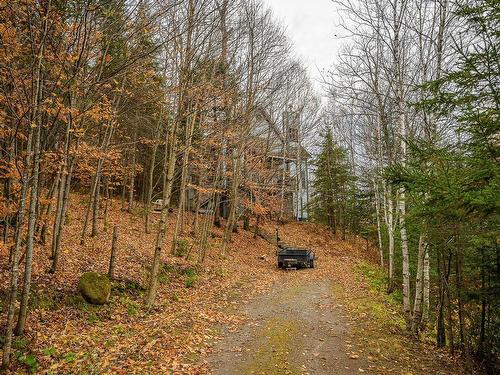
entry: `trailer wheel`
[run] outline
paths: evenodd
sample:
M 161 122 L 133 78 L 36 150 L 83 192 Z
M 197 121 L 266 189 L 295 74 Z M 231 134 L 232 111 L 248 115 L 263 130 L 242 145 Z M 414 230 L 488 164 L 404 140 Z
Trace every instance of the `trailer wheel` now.
M 283 268 L 283 263 L 282 262 L 278 262 L 278 268 Z

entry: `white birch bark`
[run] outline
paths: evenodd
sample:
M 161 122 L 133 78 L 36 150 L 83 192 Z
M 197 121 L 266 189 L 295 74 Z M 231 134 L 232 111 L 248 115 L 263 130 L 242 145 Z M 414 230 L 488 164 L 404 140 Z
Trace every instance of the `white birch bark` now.
M 419 238 L 418 253 L 417 269 L 416 273 L 415 292 L 412 321 L 412 325 L 411 329 L 413 334 L 417 336 L 421 325 L 422 313 L 423 292 L 424 278 L 424 272 L 423 274 L 425 256 L 427 252 L 427 245 L 425 237 L 425 234 L 421 233 Z
M 430 297 L 429 299 L 430 291 L 430 272 L 429 274 L 430 266 L 430 262 L 429 257 L 428 246 L 426 246 L 425 251 L 423 266 L 423 310 L 421 322 L 421 326 L 424 327 L 428 320 L 430 305 Z
M 395 230 L 394 209 L 393 204 L 392 189 L 383 182 L 384 204 L 384 215 L 385 223 L 387 228 L 388 242 L 388 284 L 387 289 L 388 293 L 392 293 L 394 286 L 394 250 L 395 242 L 394 238 Z
M 375 201 L 376 215 L 377 229 L 378 247 L 379 247 L 380 263 L 381 267 L 384 267 L 384 257 L 382 239 L 381 227 L 380 214 L 380 203 L 379 188 L 375 178 L 373 179 L 373 183 L 375 194 Z

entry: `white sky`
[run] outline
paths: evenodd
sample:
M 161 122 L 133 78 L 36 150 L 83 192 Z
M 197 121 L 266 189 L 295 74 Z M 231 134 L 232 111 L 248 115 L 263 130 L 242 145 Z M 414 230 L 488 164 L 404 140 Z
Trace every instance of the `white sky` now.
M 287 34 L 294 43 L 294 50 L 296 53 L 306 65 L 317 89 L 320 90 L 321 71 L 328 70 L 334 62 L 337 53 L 343 41 L 334 36 L 342 32 L 338 26 L 339 20 L 335 4 L 330 0 L 263 0 L 273 11 L 276 17 L 287 29 Z

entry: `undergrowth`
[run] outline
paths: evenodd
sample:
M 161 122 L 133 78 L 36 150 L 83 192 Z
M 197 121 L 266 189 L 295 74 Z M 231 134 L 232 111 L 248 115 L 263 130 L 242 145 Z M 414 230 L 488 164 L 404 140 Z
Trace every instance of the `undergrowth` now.
M 399 289 L 394 290 L 391 294 L 387 294 L 386 291 L 388 283 L 388 278 L 386 272 L 380 267 L 363 261 L 359 263 L 356 267 L 357 271 L 363 276 L 370 287 L 372 291 L 380 293 L 389 304 L 393 306 L 397 306 L 401 304 L 403 300 L 402 291 Z

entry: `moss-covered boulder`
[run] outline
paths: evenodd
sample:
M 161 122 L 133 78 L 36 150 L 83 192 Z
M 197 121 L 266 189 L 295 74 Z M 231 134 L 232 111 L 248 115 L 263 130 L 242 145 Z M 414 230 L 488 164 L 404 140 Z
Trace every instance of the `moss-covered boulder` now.
M 79 281 L 79 288 L 80 292 L 86 301 L 92 304 L 101 305 L 106 303 L 109 299 L 111 291 L 111 283 L 108 277 L 95 272 L 87 272 L 82 274 Z

